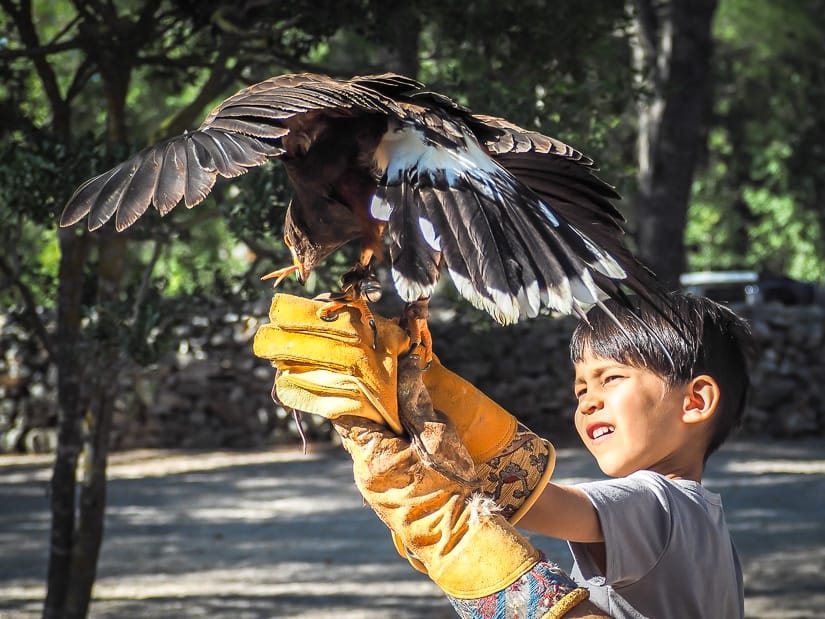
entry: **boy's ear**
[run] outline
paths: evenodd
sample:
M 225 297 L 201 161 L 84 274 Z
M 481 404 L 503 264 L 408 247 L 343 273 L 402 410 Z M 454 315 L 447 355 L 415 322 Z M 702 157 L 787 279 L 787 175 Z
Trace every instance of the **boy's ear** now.
M 683 423 L 697 423 L 705 421 L 711 418 L 718 408 L 721 396 L 721 390 L 716 380 L 708 375 L 700 375 L 693 378 L 686 387 L 682 416 Z

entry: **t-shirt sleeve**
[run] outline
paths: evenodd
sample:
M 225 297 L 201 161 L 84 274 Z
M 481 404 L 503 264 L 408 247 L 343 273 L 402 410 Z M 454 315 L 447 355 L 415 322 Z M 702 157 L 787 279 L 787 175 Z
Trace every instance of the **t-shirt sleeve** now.
M 633 583 L 647 574 L 657 563 L 667 547 L 672 531 L 672 502 L 667 480 L 659 475 L 648 471 L 640 471 L 624 478 L 585 483 L 576 486 L 587 494 L 597 511 L 605 541 L 606 574 L 600 574 L 587 549 L 587 545 L 571 542 L 570 546 L 583 578 L 589 579 L 603 575 L 605 584 L 619 587 Z

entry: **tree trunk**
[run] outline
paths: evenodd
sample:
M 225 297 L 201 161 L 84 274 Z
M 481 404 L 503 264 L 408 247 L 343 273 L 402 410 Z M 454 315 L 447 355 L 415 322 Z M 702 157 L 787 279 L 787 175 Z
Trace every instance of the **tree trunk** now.
M 112 308 L 116 307 L 126 253 L 126 238 L 109 228 L 79 236 L 75 230 L 60 230 L 61 246 L 58 311 L 58 368 L 60 419 L 58 431 L 58 452 L 52 476 L 52 530 L 46 600 L 43 613 L 44 619 L 84 619 L 88 613 L 103 534 L 106 499 L 106 470 L 109 437 L 118 370 L 121 365 L 120 322 Z M 103 76 L 107 113 L 107 137 L 112 145 L 126 141 L 125 104 L 131 72 L 128 56 L 110 53 L 100 55 L 98 65 Z M 82 280 L 89 247 L 94 240 L 98 248 L 97 300 L 98 332 L 92 336 L 82 331 L 80 325 Z M 78 351 L 80 343 L 88 344 L 88 350 Z M 81 473 L 79 494 L 77 474 Z
M 122 320 L 111 308 L 117 300 L 125 259 L 126 237 L 109 228 L 98 232 L 100 238 L 99 295 L 98 306 L 100 313 L 97 337 L 97 356 L 89 362 L 93 367 L 89 379 L 91 399 L 86 417 L 87 429 L 84 444 L 84 456 L 80 470 L 82 474 L 78 504 L 78 517 L 70 565 L 71 583 L 66 595 L 65 614 L 66 619 L 83 619 L 87 614 L 96 575 L 97 562 L 103 537 L 106 500 L 106 471 L 111 423 L 118 382 L 119 371 L 122 366 Z
M 56 347 L 57 351 L 59 421 L 58 426 L 58 445 L 51 482 L 51 510 L 52 514 L 46 596 L 43 614 L 44 619 L 62 619 L 71 581 L 70 569 L 74 545 L 76 474 L 78 458 L 82 448 L 82 401 L 81 392 L 82 372 L 77 348 L 80 336 L 82 279 L 83 269 L 88 253 L 89 243 L 87 234 L 78 235 L 75 229 L 58 231 L 61 253 L 59 269 L 57 329 Z
M 711 91 L 712 21 L 718 0 L 633 0 L 634 28 L 632 42 L 635 67 L 644 92 L 639 101 L 638 174 L 638 195 L 636 200 L 638 253 L 643 262 L 650 266 L 668 288 L 678 288 L 678 279 L 685 266 L 684 231 L 694 172 L 705 144 L 711 106 Z

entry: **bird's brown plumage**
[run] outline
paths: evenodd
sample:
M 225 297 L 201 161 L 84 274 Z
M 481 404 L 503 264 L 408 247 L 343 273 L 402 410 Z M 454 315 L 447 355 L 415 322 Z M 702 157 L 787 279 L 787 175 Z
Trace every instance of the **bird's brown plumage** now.
M 647 296 L 659 294 L 655 282 L 622 243 L 622 217 L 612 204 L 616 191 L 593 174 L 593 162 L 569 145 L 498 118 L 478 115 L 406 77 L 389 74 L 340 80 L 320 75 L 301 74 L 276 77 L 245 88 L 217 106 L 197 130 L 149 147 L 120 165 L 82 185 L 69 200 L 59 223 L 65 227 L 87 217 L 89 229 L 96 229 L 113 217 L 118 231 L 132 225 L 151 205 L 164 215 L 182 200 L 190 208 L 209 194 L 218 176 L 235 177 L 274 158 L 284 163 L 295 192 L 286 214 L 285 237 L 305 275 L 339 246 L 359 238 L 362 245 L 361 274 L 373 255 L 380 257 L 386 244 L 397 291 L 409 303 L 428 298 L 444 265 L 449 270 L 461 294 L 505 324 L 552 309 L 572 313 L 604 296 L 623 297 L 623 286 Z

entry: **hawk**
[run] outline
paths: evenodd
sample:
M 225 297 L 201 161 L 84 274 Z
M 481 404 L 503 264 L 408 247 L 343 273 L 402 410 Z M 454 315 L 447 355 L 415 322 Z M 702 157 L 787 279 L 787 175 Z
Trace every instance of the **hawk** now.
M 405 76 L 388 74 L 339 79 L 315 74 L 280 75 L 244 88 L 218 105 L 196 130 L 147 147 L 123 163 L 81 185 L 69 199 L 59 223 L 67 227 L 85 218 L 91 231 L 113 218 L 118 231 L 128 228 L 152 206 L 163 216 L 181 202 L 191 208 L 207 197 L 218 177 L 236 177 L 273 159 L 283 163 L 295 191 L 285 215 L 284 238 L 294 263 L 269 275 L 279 281 L 294 272 L 300 282 L 331 253 L 348 242 L 360 240 L 360 258 L 342 280 L 342 290 L 322 308 L 322 316 L 332 319 L 342 304 L 358 305 L 365 320 L 372 319 L 367 303 L 381 290 L 371 271 L 374 262 L 388 258 L 395 290 L 406 303 L 402 321 L 411 332 L 412 343 L 432 347 L 426 325 L 428 302 L 442 271 L 447 270 L 461 295 L 504 325 L 554 310 L 583 316 L 585 308 L 610 296 L 628 302 L 625 289 L 649 299 L 661 293 L 654 277 L 623 244 L 623 218 L 612 202 L 618 197 L 614 188 L 595 175 L 593 161 L 568 144 L 492 116 L 481 115 Z

